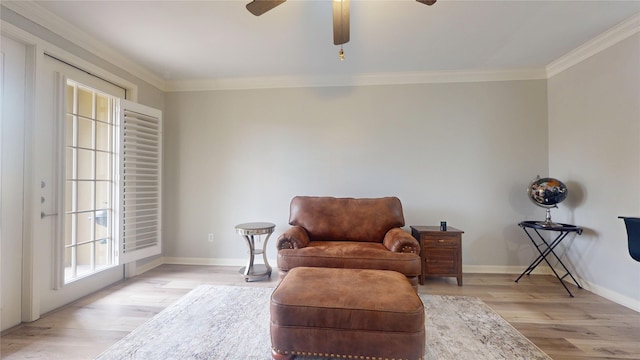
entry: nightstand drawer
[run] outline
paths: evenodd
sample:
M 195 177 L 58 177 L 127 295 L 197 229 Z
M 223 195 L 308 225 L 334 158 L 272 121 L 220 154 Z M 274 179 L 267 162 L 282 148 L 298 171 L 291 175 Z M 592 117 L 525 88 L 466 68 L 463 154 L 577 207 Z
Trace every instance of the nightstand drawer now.
M 455 261 L 448 262 L 425 262 L 425 268 L 426 272 L 432 276 L 457 276 L 457 265 Z
M 429 262 L 433 263 L 438 262 L 449 262 L 457 260 L 458 249 L 454 248 L 432 247 L 427 247 L 422 250 L 424 251 L 423 255 L 425 262 Z
M 421 237 L 422 247 L 429 246 L 458 246 L 460 238 L 460 234 L 439 234 L 435 236 L 433 235 L 422 235 Z

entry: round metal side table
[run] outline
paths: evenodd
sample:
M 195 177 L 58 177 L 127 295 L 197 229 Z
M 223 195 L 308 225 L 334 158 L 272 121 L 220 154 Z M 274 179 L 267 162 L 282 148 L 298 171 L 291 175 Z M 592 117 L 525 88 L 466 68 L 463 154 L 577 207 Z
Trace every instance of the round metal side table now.
M 275 224 L 266 222 L 255 222 L 251 223 L 244 223 L 235 226 L 235 231 L 245 239 L 249 250 L 249 258 L 247 266 L 240 268 L 239 272 L 244 275 L 245 281 L 258 280 L 266 277 L 270 277 L 272 270 L 268 263 L 266 253 L 266 248 L 268 240 L 275 228 Z M 256 249 L 255 236 L 266 235 L 261 249 Z M 254 264 L 255 256 L 262 254 L 263 264 Z

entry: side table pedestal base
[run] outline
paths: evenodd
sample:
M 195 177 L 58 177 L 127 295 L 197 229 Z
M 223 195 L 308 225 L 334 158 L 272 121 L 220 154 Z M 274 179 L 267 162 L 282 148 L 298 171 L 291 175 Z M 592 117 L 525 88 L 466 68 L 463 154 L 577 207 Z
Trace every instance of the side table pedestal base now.
M 237 233 L 244 238 L 249 252 L 249 258 L 246 266 L 241 268 L 239 271 L 244 277 L 246 282 L 255 280 L 259 280 L 268 277 L 270 278 L 272 270 L 268 262 L 266 254 L 266 248 L 268 240 L 274 230 L 275 226 L 274 224 L 265 222 L 259 222 L 255 223 L 248 223 L 240 224 L 235 227 Z M 259 239 L 260 235 L 266 235 L 261 249 L 256 248 L 256 235 Z M 262 255 L 263 260 L 263 264 L 254 264 L 254 258 L 259 255 Z
M 254 264 L 252 268 L 251 267 L 247 273 L 247 268 L 246 266 L 239 269 L 239 273 L 243 275 L 246 281 L 250 281 L 259 280 L 266 278 L 270 278 L 272 270 L 266 266 L 262 264 Z

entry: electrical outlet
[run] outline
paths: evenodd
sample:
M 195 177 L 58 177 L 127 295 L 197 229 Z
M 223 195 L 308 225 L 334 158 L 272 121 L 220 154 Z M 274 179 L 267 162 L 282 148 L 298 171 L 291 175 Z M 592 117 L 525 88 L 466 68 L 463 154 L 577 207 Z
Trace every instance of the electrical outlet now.
M 209 233 L 208 236 L 208 242 L 212 243 L 213 241 L 214 243 L 214 237 L 213 233 Z

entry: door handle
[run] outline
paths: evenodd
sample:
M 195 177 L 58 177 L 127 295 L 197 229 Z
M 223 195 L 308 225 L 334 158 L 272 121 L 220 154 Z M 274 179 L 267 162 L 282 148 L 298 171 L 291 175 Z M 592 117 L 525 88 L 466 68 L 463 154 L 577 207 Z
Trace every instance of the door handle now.
M 41 211 L 40 215 L 41 219 L 44 219 L 45 217 L 56 216 L 59 214 L 55 213 L 50 213 L 48 214 L 43 211 Z

